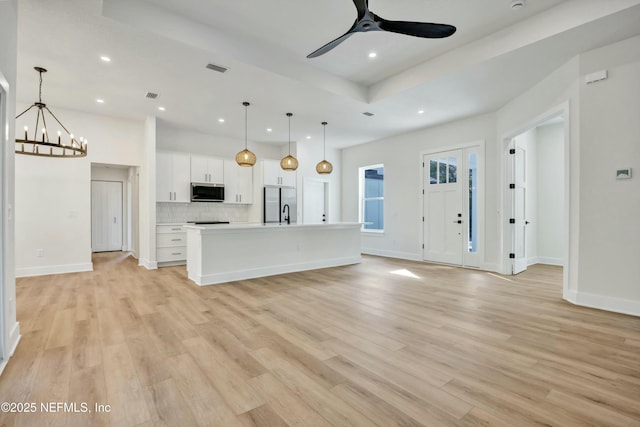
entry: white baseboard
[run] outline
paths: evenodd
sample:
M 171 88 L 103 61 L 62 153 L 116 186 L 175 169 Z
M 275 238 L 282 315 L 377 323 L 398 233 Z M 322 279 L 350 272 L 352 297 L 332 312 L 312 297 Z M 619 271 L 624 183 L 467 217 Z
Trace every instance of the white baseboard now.
M 82 263 L 80 264 L 72 264 L 58 265 L 46 266 L 32 267 L 16 268 L 16 277 L 29 277 L 46 275 L 93 271 L 93 263 Z
M 7 348 L 11 350 L 6 354 L 6 358 L 0 359 L 0 375 L 1 375 L 9 360 L 13 355 L 21 339 L 20 330 L 20 326 L 19 322 L 16 322 L 10 333 L 9 337 L 7 337 Z
M 144 259 L 140 258 L 139 261 L 138 265 L 144 267 L 149 270 L 154 270 L 158 268 L 158 265 L 156 261 L 151 261 L 147 259 Z
M 576 305 L 609 311 L 636 316 L 640 316 L 640 301 L 612 297 L 568 290 L 563 293 L 563 298 L 567 301 Z
M 218 284 L 236 281 L 289 273 L 303 271 L 341 266 L 355 264 L 362 262 L 362 257 L 352 257 L 340 258 L 294 264 L 263 267 L 247 270 L 220 273 L 198 276 L 189 272 L 188 275 L 189 279 L 201 286 Z
M 422 261 L 421 254 L 417 253 L 413 253 L 394 251 L 385 250 L 372 248 L 362 248 L 361 251 L 364 254 L 386 257 L 391 258 L 395 258 L 416 261 Z
M 563 266 L 564 262 L 562 258 L 541 257 L 538 257 L 538 263 L 548 265 L 559 266 Z
M 536 264 L 541 264 L 557 266 L 563 266 L 564 264 L 563 260 L 560 258 L 545 257 L 535 256 L 537 257 L 532 257 L 527 260 L 527 265 L 530 266 Z

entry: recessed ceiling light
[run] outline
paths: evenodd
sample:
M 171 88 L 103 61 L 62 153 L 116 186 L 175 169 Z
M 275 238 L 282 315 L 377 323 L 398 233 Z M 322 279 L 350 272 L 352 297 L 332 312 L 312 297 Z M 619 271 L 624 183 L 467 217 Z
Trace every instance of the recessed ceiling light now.
M 375 52 L 370 52 L 368 55 L 369 58 L 375 58 L 377 57 L 377 53 Z
M 267 132 L 271 132 L 274 130 L 271 128 L 267 128 L 266 130 Z
M 424 110 L 419 110 L 417 113 L 421 115 L 422 114 L 424 114 Z
M 224 118 L 220 118 L 217 120 L 221 123 L 224 123 L 225 121 L 225 119 Z
M 307 134 L 306 139 L 310 140 L 308 139 L 311 139 L 311 137 L 312 136 L 308 135 Z
M 159 105 L 158 110 L 162 111 L 166 111 L 166 108 L 164 106 L 160 106 Z
M 111 58 L 107 56 L 103 56 L 105 55 L 101 56 L 100 55 L 100 59 L 104 62 L 108 62 L 107 63 L 111 62 Z
M 103 99 L 98 98 L 97 100 L 96 98 L 96 102 L 102 104 L 105 102 Z

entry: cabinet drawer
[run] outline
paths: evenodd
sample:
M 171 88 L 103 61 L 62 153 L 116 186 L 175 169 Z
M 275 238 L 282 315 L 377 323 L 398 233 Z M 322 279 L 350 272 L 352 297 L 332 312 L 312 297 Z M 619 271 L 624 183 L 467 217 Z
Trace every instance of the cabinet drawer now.
M 157 225 L 156 232 L 159 234 L 170 233 L 185 232 L 184 226 L 181 224 L 176 224 L 172 225 Z
M 186 260 L 187 253 L 186 246 L 180 247 L 171 247 L 163 248 L 157 247 L 157 261 L 159 262 L 178 261 L 182 261 Z
M 156 245 L 158 248 L 167 247 L 186 246 L 186 233 L 170 233 L 162 234 L 158 233 L 156 237 L 157 237 L 157 241 Z

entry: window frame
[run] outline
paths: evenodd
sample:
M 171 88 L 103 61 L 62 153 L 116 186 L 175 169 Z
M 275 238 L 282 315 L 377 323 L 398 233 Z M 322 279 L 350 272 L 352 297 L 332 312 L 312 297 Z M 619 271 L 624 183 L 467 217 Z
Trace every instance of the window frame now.
M 378 200 L 382 201 L 383 207 L 383 213 L 385 206 L 384 201 L 385 197 L 384 196 L 386 190 L 385 181 L 383 178 L 383 197 L 365 197 L 365 170 L 382 168 L 384 172 L 385 166 L 384 164 L 374 164 L 361 167 L 360 166 L 358 175 L 359 179 L 359 188 L 358 192 L 359 202 L 359 209 L 358 220 L 362 223 L 361 228 L 361 233 L 374 234 L 384 234 L 385 231 L 384 216 L 383 214 L 382 229 L 365 229 L 364 212 L 365 201 L 371 201 Z

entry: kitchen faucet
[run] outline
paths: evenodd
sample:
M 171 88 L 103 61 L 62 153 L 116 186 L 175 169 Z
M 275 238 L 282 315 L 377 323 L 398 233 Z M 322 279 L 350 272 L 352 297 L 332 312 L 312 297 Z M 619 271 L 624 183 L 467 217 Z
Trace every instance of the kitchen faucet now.
M 290 208 L 288 204 L 284 204 L 282 213 L 288 212 L 285 215 L 284 219 L 289 226 L 290 222 Z

